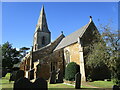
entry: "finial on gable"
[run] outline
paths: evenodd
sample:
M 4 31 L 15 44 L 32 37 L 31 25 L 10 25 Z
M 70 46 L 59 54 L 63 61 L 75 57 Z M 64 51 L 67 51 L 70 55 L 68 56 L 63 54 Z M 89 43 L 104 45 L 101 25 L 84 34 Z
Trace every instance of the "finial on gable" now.
M 92 20 L 92 16 L 88 16 L 90 17 L 90 23 Z
M 63 34 L 63 31 L 60 32 Z

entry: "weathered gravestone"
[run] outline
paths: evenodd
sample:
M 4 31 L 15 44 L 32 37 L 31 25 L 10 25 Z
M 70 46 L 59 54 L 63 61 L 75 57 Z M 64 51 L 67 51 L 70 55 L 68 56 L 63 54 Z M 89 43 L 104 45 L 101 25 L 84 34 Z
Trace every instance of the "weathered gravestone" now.
M 115 85 L 113 86 L 113 90 L 120 90 L 119 86 Z
M 48 90 L 48 88 L 47 81 L 45 79 L 41 78 L 37 78 L 33 84 L 33 88 L 38 89 Z
M 24 77 L 24 73 L 25 74 L 23 70 L 18 70 L 15 77 L 15 82 L 19 79 Z
M 32 83 L 26 78 L 21 78 L 17 80 L 14 84 L 14 89 L 13 90 L 23 89 L 26 90 L 32 90 Z
M 55 84 L 56 82 L 56 71 L 52 71 L 50 75 L 50 84 Z
M 81 85 L 81 75 L 79 71 L 75 76 L 75 89 L 80 89 Z
M 63 83 L 63 75 L 60 70 L 57 72 L 57 78 L 56 82 L 59 83 Z

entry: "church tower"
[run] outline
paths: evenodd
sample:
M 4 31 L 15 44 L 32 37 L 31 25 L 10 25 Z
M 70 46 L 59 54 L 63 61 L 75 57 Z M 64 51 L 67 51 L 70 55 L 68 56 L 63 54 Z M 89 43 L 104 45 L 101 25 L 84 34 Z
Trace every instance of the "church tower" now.
M 35 51 L 39 49 L 40 49 L 40 48 L 45 46 L 51 42 L 51 33 L 48 28 L 46 17 L 44 9 L 44 6 L 42 6 L 40 14 L 36 28 L 34 35 L 33 46 L 33 51 Z

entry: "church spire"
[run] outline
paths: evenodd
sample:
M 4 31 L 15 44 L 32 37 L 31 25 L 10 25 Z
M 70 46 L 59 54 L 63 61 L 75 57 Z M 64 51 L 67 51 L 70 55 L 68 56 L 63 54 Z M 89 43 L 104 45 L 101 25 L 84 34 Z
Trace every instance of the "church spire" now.
M 37 25 L 34 35 L 33 44 L 33 51 L 35 51 L 41 48 L 42 47 L 46 46 L 47 45 L 51 42 L 51 33 L 48 28 L 46 17 L 44 9 L 44 6 L 42 6 L 40 14 Z
M 46 17 L 45 10 L 44 11 L 44 6 L 43 4 L 41 10 L 40 14 L 37 25 L 38 29 L 36 30 L 39 30 L 43 32 L 50 32 L 48 28 Z

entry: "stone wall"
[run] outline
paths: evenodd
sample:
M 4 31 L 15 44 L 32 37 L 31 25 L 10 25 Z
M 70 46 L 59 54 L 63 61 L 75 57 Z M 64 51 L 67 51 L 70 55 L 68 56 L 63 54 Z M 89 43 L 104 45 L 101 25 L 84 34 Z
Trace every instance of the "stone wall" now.
M 38 65 L 37 65 L 36 78 L 44 78 L 44 79 L 48 80 L 50 76 L 50 65 L 48 64 L 40 64 Z
M 80 39 L 77 40 L 79 41 L 64 48 L 64 49 L 65 62 L 67 62 L 66 59 L 66 52 L 65 51 L 68 50 L 69 51 L 70 61 L 70 62 L 74 62 L 78 64 L 80 67 L 81 78 L 82 77 L 81 79 L 82 81 L 86 81 L 85 72 L 84 64 L 83 51 L 81 45 Z
M 56 72 L 59 68 L 61 73 L 63 76 L 64 70 L 64 62 L 63 57 L 64 59 L 63 55 L 63 51 L 61 48 L 61 50 L 53 52 L 53 53 L 49 55 L 44 58 L 43 57 L 43 62 L 41 63 L 39 63 L 38 67 L 37 65 L 37 69 L 38 73 L 37 71 L 37 77 L 43 77 L 45 79 L 49 79 L 50 75 L 51 71 L 52 73 L 51 67 L 52 69 L 51 62 L 54 67 L 55 65 L 55 68 Z
M 35 61 L 37 62 L 34 62 L 34 78 L 36 78 L 37 68 L 38 63 L 39 65 L 39 61 Z
M 77 43 L 73 43 L 75 44 L 72 44 L 64 48 L 64 54 L 66 54 L 65 51 L 68 50 L 70 54 L 70 62 L 76 62 L 79 66 L 80 62 L 80 58 L 79 49 L 79 44 Z
M 20 70 L 28 71 L 30 68 L 30 59 L 31 61 L 30 56 L 27 57 L 24 57 L 21 63 L 20 64 Z

